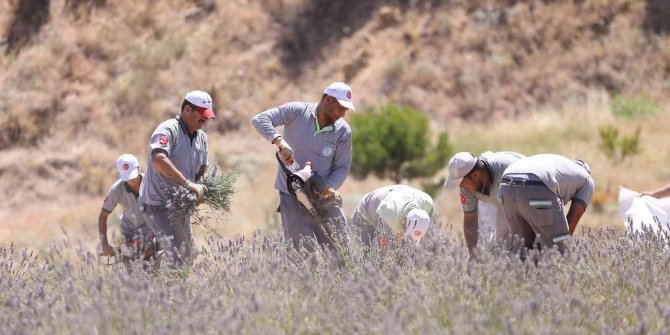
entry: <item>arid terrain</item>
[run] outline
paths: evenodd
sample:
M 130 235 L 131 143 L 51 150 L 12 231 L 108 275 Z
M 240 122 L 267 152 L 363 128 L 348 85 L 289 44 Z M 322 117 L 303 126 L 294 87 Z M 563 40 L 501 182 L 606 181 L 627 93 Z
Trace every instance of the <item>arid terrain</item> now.
M 273 227 L 279 219 L 274 212 L 278 197 L 272 186 L 276 169 L 272 146 L 254 133 L 249 120 L 256 113 L 288 101 L 317 101 L 324 87 L 333 81 L 346 81 L 352 86 L 359 113 L 389 101 L 411 106 L 428 114 L 434 131 L 447 131 L 456 151 L 515 150 L 526 154 L 553 152 L 587 160 L 593 168 L 598 192 L 584 219 L 584 226 L 623 228 L 616 209 L 616 193 L 620 184 L 639 190 L 654 188 L 670 181 L 668 93 L 670 89 L 670 16 L 666 0 L 514 1 L 444 1 L 168 0 L 164 1 L 96 0 L 7 0 L 0 3 L 0 144 L 0 245 L 14 244 L 42 251 L 63 235 L 61 228 L 93 249 L 97 245 L 96 220 L 104 194 L 117 176 L 113 160 L 122 153 L 135 153 L 145 167 L 150 133 L 159 122 L 176 114 L 186 91 L 203 88 L 213 95 L 218 118 L 207 126 L 211 157 L 225 168 L 239 167 L 243 172 L 229 218 L 214 228 L 227 237 Z M 599 127 L 612 124 L 624 134 L 632 134 L 639 126 L 642 152 L 622 162 L 614 164 L 599 150 Z M 375 179 L 357 180 L 350 177 L 341 190 L 348 215 L 363 194 L 390 181 Z M 461 209 L 455 193 L 443 192 L 436 198 L 440 217 L 458 234 Z M 612 107 L 612 101 L 636 102 L 639 97 L 653 112 L 623 116 Z

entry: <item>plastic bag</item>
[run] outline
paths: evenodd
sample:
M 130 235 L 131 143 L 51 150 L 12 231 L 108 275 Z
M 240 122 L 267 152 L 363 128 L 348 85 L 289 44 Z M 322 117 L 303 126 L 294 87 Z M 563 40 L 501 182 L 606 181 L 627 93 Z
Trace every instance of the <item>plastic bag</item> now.
M 670 210 L 670 199 L 658 199 L 648 196 L 641 196 L 636 192 L 621 186 L 618 199 L 619 211 L 622 216 L 625 225 L 628 230 L 635 232 L 642 232 L 644 226 L 655 232 L 662 230 L 670 231 L 668 213 Z

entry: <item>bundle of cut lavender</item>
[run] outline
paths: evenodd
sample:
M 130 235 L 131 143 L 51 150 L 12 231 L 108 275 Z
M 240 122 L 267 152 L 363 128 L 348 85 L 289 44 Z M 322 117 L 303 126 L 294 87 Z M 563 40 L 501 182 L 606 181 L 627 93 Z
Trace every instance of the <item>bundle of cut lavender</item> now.
M 194 225 L 210 218 L 220 219 L 226 214 L 230 212 L 230 207 L 233 195 L 235 191 L 234 185 L 239 175 L 239 170 L 234 169 L 224 174 L 217 164 L 209 164 L 204 174 L 198 181 L 207 187 L 207 191 L 204 196 L 203 200 L 206 208 L 197 206 L 197 196 L 182 186 L 171 187 L 167 202 L 168 216 L 172 222 L 179 222 L 191 217 Z

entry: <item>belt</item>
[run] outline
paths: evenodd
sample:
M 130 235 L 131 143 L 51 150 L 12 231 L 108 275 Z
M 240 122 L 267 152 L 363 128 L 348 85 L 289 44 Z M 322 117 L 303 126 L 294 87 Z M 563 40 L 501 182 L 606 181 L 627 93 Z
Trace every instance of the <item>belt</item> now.
M 546 186 L 543 181 L 533 180 L 513 179 L 503 179 L 500 184 L 511 185 L 509 186 L 518 185 L 522 185 L 541 186 Z

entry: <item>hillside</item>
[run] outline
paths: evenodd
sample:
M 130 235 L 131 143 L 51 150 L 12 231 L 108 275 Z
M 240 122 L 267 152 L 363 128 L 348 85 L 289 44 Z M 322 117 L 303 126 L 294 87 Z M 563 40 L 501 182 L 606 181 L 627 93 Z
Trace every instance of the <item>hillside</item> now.
M 323 87 L 335 80 L 347 81 L 353 88 L 357 106 L 361 111 L 389 100 L 423 109 L 433 119 L 435 128 L 467 136 L 462 127 L 490 125 L 500 120 L 528 120 L 533 114 L 587 104 L 594 91 L 605 96 L 644 96 L 665 106 L 670 86 L 670 3 L 659 0 L 485 1 L 433 1 L 217 0 L 114 1 L 98 0 L 10 0 L 0 3 L 0 124 L 5 127 L 0 137 L 0 219 L 6 227 L 0 229 L 0 243 L 18 239 L 24 244 L 51 239 L 60 224 L 71 229 L 92 229 L 103 194 L 116 178 L 113 161 L 121 153 L 132 152 L 146 163 L 147 138 L 157 123 L 177 113 L 184 92 L 200 88 L 212 93 L 219 118 L 206 129 L 211 136 L 212 157 L 226 166 L 241 165 L 248 178 L 240 186 L 234 222 L 247 226 L 262 225 L 273 220 L 272 149 L 254 134 L 248 119 L 259 111 L 292 100 L 317 100 Z M 352 196 L 385 181 L 371 181 L 360 184 L 351 179 Z M 644 186 L 659 182 L 650 177 Z M 261 204 L 253 202 L 263 192 Z

